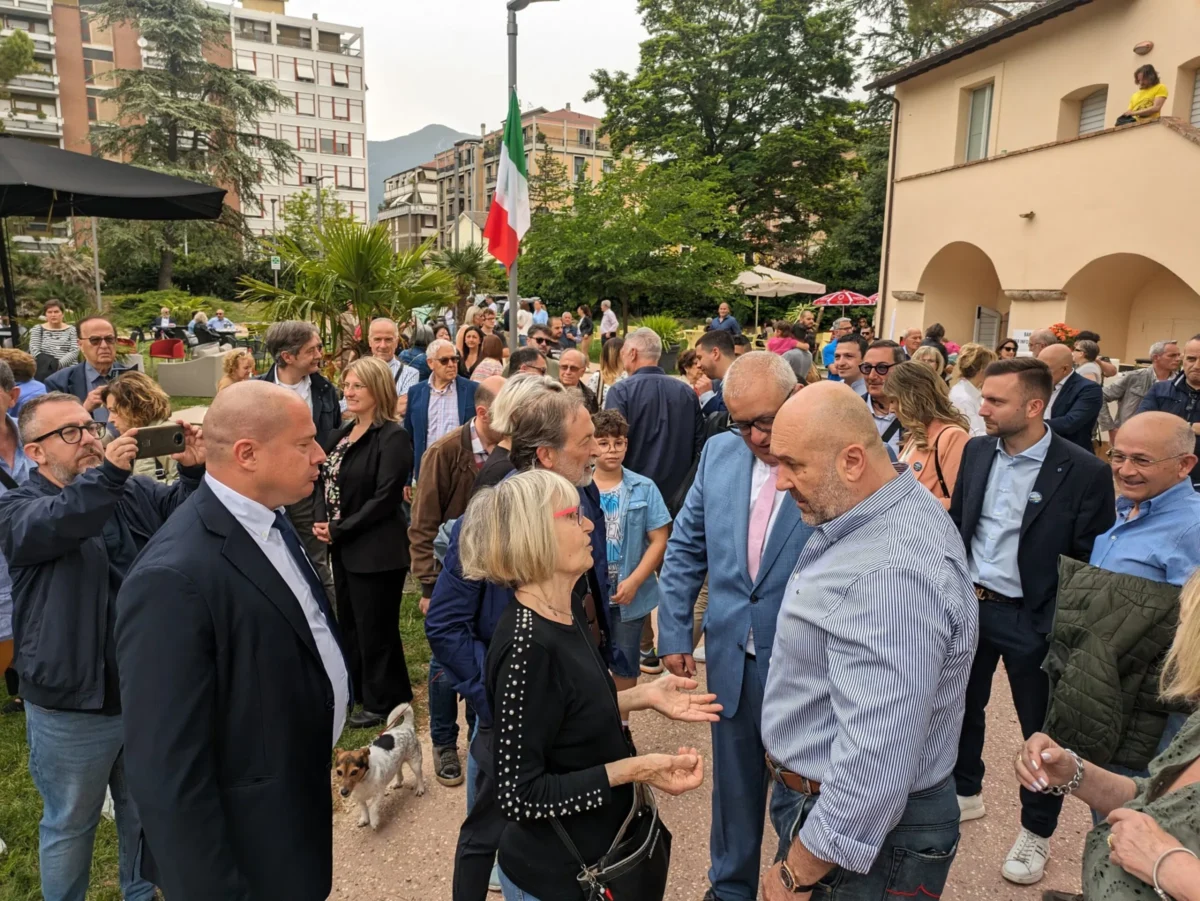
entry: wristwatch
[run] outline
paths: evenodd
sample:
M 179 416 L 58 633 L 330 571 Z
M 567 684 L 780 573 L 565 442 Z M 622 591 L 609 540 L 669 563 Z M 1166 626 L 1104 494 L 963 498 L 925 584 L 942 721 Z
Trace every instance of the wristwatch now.
M 785 889 L 791 893 L 796 894 L 800 894 L 812 892 L 816 887 L 818 883 L 804 884 L 799 884 L 797 879 L 786 861 L 781 862 L 780 879 Z

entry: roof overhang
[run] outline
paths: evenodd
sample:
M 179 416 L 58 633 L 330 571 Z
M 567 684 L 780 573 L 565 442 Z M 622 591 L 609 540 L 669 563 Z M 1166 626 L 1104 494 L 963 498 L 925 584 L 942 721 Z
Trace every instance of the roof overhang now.
M 1020 16 L 1012 18 L 967 40 L 898 69 L 866 85 L 867 90 L 879 90 L 888 88 L 999 42 L 1093 1 L 1091 0 L 1052 0 L 1048 3 Z

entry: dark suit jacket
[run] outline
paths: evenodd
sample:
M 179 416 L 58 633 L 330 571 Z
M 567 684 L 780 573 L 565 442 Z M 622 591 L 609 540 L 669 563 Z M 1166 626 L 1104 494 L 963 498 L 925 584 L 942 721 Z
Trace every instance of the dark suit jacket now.
M 85 368 L 87 363 L 82 362 L 57 371 L 45 379 L 44 383 L 48 392 L 63 392 L 74 395 L 82 401 L 86 399 L 89 392 Z M 127 369 L 115 363 L 110 374 L 115 376 Z
M 325 506 L 324 478 L 321 483 L 315 522 L 328 521 L 333 548 L 343 566 L 350 572 L 373 573 L 407 570 L 410 564 L 407 522 L 402 506 L 404 487 L 410 483 L 413 458 L 411 439 L 400 423 L 387 422 L 372 427 L 348 449 L 341 463 L 337 479 L 340 490 L 340 519 L 329 522 Z M 324 445 L 327 454 L 353 429 L 355 422 L 351 421 L 329 436 Z
M 428 408 L 432 387 L 430 381 L 422 381 L 410 388 L 408 392 L 408 401 L 404 421 L 404 427 L 412 438 L 414 462 L 413 471 L 413 482 L 419 475 L 421 459 L 425 453 L 428 431 Z M 474 396 L 479 384 L 461 377 L 456 377 L 456 392 L 459 420 L 459 426 L 468 422 L 474 415 Z
M 1088 563 L 1096 537 L 1111 527 L 1115 520 L 1115 495 L 1110 467 L 1095 456 L 1053 433 L 1046 457 L 1031 492 L 1041 495 L 1039 503 L 1026 502 L 1017 557 L 1025 605 L 1038 632 L 1048 634 L 1053 623 L 1058 577 L 1057 563 L 1060 554 Z M 960 530 L 969 558 L 972 552 L 972 541 L 980 519 L 989 476 L 996 457 L 997 437 L 971 438 L 964 450 L 949 513 Z
M 1046 423 L 1057 434 L 1091 453 L 1093 449 L 1092 438 L 1095 426 L 1103 404 L 1103 392 L 1101 386 L 1073 372 L 1065 380 L 1051 410 L 1051 417 Z
M 115 632 L 124 712 L 126 777 L 141 818 L 144 843 L 143 874 L 174 901 L 296 901 L 325 901 L 332 882 L 330 759 L 335 697 L 299 602 L 267 558 L 205 483 L 161 528 L 131 570 L 117 599 Z
M 330 434 L 340 428 L 343 423 L 338 389 L 330 382 L 317 372 L 310 376 L 310 386 L 313 418 L 317 431 L 316 440 L 323 445 L 327 441 Z M 264 375 L 256 378 L 273 384 L 276 383 L 276 366 L 272 365 Z

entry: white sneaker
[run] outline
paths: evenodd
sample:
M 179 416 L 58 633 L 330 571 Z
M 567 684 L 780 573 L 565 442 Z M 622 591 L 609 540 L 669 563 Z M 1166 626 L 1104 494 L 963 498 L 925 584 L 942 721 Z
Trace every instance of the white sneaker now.
M 1009 853 L 1002 869 L 1002 875 L 1006 880 L 1021 885 L 1031 885 L 1043 879 L 1045 865 L 1049 855 L 1049 840 L 1022 828 L 1016 841 Z
M 699 663 L 705 663 L 706 661 L 705 645 L 701 644 L 699 647 L 695 648 L 692 655 L 694 662 Z
M 966 822 L 972 820 L 979 819 L 985 816 L 986 810 L 981 794 L 971 796 L 957 796 L 958 804 L 960 812 L 960 822 Z

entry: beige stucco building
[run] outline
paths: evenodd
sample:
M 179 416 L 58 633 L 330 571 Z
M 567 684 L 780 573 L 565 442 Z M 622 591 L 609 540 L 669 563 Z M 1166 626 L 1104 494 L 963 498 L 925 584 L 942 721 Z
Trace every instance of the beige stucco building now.
M 1145 355 L 1154 340 L 1200 334 L 1200 66 L 1200 2 L 1186 0 L 1053 0 L 1039 9 L 877 81 L 872 88 L 894 88 L 895 104 L 891 182 L 885 223 L 879 331 L 888 336 L 940 320 L 952 340 L 994 343 L 1001 337 L 1059 322 L 1100 332 L 1105 353 L 1129 362 Z M 1160 120 L 1114 129 L 1134 90 L 1133 70 L 1151 63 L 1170 92 Z

